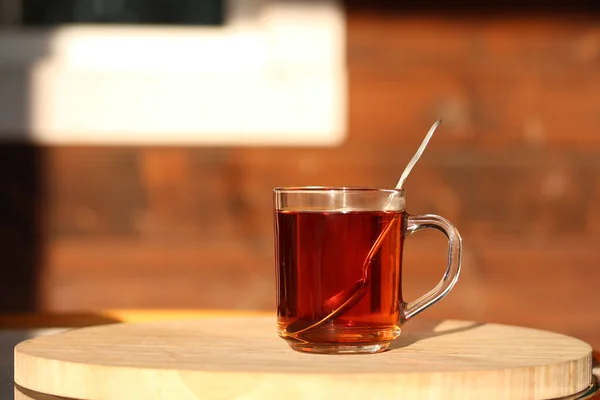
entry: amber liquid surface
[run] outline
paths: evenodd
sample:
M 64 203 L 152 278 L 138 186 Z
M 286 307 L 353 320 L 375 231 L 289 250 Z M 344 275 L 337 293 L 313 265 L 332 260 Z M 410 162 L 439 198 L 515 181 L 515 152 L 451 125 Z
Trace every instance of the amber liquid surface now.
M 275 233 L 278 329 L 281 336 L 290 341 L 297 340 L 320 344 L 339 344 L 356 345 L 380 342 L 388 342 L 399 335 L 398 326 L 402 301 L 401 290 L 401 259 L 402 255 L 404 214 L 400 212 L 366 211 L 336 212 L 292 211 L 277 211 L 275 217 Z M 325 301 L 356 284 L 363 276 L 363 267 L 368 254 L 382 232 L 390 222 L 393 226 L 382 239 L 381 246 L 373 256 L 367 268 L 369 275 L 364 292 L 360 299 L 342 314 L 311 329 L 292 334 L 286 330 L 300 318 L 307 321 L 304 326 L 321 321 L 326 313 Z

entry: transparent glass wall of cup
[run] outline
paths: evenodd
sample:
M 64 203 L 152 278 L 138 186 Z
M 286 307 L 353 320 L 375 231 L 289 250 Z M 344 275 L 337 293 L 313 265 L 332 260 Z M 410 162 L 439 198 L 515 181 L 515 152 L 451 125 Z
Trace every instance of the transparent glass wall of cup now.
M 385 350 L 391 341 L 398 337 L 403 324 L 444 297 L 457 281 L 461 266 L 462 241 L 458 231 L 448 220 L 436 215 L 410 215 L 405 210 L 405 191 L 396 189 L 327 187 L 274 188 L 274 215 L 278 333 L 294 350 L 321 353 L 373 353 Z M 402 255 L 405 237 L 424 228 L 432 228 L 441 231 L 448 239 L 448 265 L 443 277 L 437 286 L 417 300 L 405 303 L 402 294 Z

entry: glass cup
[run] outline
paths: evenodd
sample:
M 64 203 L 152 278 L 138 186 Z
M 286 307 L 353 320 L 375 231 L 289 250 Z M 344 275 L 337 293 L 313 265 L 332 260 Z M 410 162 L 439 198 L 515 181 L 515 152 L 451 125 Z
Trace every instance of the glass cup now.
M 447 295 L 457 281 L 461 266 L 462 240 L 456 228 L 444 218 L 436 215 L 410 215 L 405 210 L 405 190 L 358 187 L 281 187 L 274 189 L 274 215 L 278 334 L 296 351 L 333 354 L 344 353 L 374 353 L 384 351 L 400 334 L 403 324 Z M 408 303 L 402 300 L 402 254 L 405 236 L 425 228 L 434 228 L 444 233 L 448 240 L 448 265 L 443 277 L 436 287 L 418 299 Z

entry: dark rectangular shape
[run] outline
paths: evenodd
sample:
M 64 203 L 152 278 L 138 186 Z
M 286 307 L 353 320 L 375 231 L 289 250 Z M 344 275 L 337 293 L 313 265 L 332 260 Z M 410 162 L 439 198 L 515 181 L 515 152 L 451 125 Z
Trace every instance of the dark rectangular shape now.
M 225 0 L 80 0 L 23 0 L 22 23 L 27 26 L 72 24 L 77 23 L 112 24 L 165 25 L 223 25 L 225 20 Z

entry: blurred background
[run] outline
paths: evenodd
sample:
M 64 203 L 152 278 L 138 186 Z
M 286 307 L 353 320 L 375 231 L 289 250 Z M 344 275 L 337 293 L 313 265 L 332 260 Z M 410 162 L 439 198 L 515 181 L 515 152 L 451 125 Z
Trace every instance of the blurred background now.
M 464 238 L 463 275 L 449 296 L 422 315 L 431 318 L 456 318 L 524 325 L 575 335 L 600 348 L 600 317 L 595 296 L 600 278 L 600 4 L 594 1 L 372 1 L 178 0 L 0 0 L 0 313 L 93 311 L 107 309 L 200 309 L 275 310 L 272 204 L 272 187 L 287 185 L 348 185 L 393 186 L 432 123 L 442 117 L 443 123 L 406 183 L 409 213 L 437 213 L 453 221 Z M 445 268 L 446 244 L 440 234 L 425 232 L 407 238 L 404 260 L 406 299 L 413 299 L 435 286 Z

